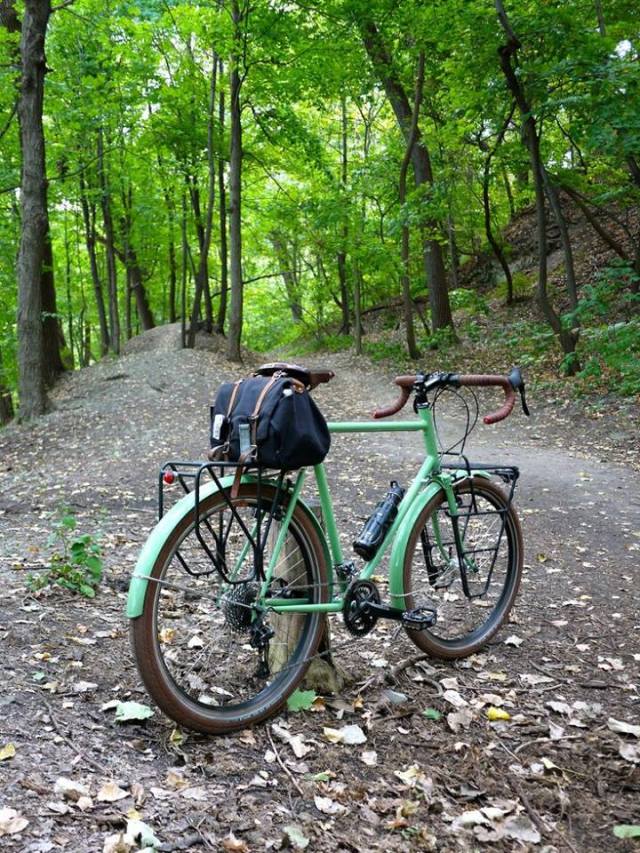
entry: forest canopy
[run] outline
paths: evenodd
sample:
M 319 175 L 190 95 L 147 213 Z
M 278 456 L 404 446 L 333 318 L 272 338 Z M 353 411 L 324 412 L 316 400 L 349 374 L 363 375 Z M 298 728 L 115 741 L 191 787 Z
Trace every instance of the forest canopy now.
M 566 372 L 611 373 L 622 392 L 638 394 L 639 320 L 640 227 L 636 210 L 640 185 L 640 73 L 637 4 L 628 0 L 446 0 L 424 3 L 413 0 L 211 0 L 207 2 L 80 0 L 0 0 L 0 417 L 9 419 L 17 395 L 25 417 L 46 410 L 46 389 L 59 373 L 120 352 L 126 339 L 159 324 L 181 322 L 184 346 L 193 346 L 197 330 L 223 335 L 229 358 L 240 360 L 242 343 L 250 348 L 363 346 L 366 313 L 382 304 L 401 318 L 407 356 L 466 337 L 466 326 L 453 319 L 461 306 L 471 318 L 491 285 L 507 305 L 528 294 Z M 530 210 L 531 249 L 538 269 L 529 278 L 515 266 L 505 226 Z M 606 267 L 587 272 L 577 263 L 571 219 L 577 215 L 608 253 Z M 561 256 L 560 274 L 550 278 L 547 261 L 552 248 Z

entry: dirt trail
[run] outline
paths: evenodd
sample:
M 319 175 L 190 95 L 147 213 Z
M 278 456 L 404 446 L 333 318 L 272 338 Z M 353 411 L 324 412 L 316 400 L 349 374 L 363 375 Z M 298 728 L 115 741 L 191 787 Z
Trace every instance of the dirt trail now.
M 130 354 L 67 377 L 55 392 L 56 410 L 30 427 L 11 427 L 0 433 L 2 472 L 0 503 L 0 578 L 3 583 L 0 747 L 13 742 L 17 754 L 0 762 L 1 806 L 15 809 L 30 822 L 22 832 L 1 838 L 4 849 L 19 851 L 101 851 L 106 837 L 124 828 L 128 811 L 135 808 L 167 849 L 262 850 L 295 844 L 288 826 L 295 825 L 314 851 L 528 849 L 595 851 L 633 848 L 611 835 L 614 824 L 639 822 L 640 776 L 638 738 L 609 730 L 608 718 L 640 723 L 639 573 L 640 537 L 637 438 L 633 425 L 586 420 L 552 402 L 529 401 L 536 415 L 528 424 L 520 413 L 495 428 L 479 427 L 472 437 L 471 458 L 515 462 L 522 473 L 517 499 L 524 526 L 527 571 L 512 622 L 482 654 L 453 666 L 434 662 L 408 668 L 394 687 L 398 698 L 384 693 L 390 668 L 416 651 L 406 638 L 379 628 L 364 642 L 346 644 L 339 626 L 334 632 L 337 659 L 356 680 L 321 710 L 280 720 L 310 748 L 301 759 L 266 725 L 234 737 L 211 740 L 179 732 L 158 713 L 145 723 L 119 726 L 104 705 L 113 699 L 147 702 L 129 652 L 123 588 L 138 550 L 154 521 L 156 465 L 169 456 L 197 457 L 205 450 L 211 390 L 238 371 L 213 351 L 179 351 L 174 328 L 134 342 Z M 391 477 L 407 482 L 420 455 L 415 435 L 335 438 L 328 473 L 340 496 L 336 509 L 346 546 Z M 59 592 L 34 597 L 25 592 L 25 570 L 45 565 L 53 512 L 63 503 L 75 508 L 80 532 L 102 531 L 106 565 L 106 581 L 94 602 Z M 330 418 L 363 416 L 394 393 L 387 374 L 363 360 L 343 355 L 328 358 L 338 377 L 316 397 Z M 87 785 L 93 802 L 85 811 L 53 790 L 61 775 Z M 368 738 L 363 747 L 328 743 L 322 728 L 359 724 Z M 472 714 L 464 726 L 446 718 L 455 709 L 440 693 L 454 689 Z M 113 804 L 96 800 L 99 788 L 109 780 L 117 781 L 127 795 Z M 488 722 L 487 704 L 502 704 L 512 717 L 508 722 Z M 614 462 L 605 461 L 608 436 L 616 432 Z M 422 715 L 427 707 L 443 713 L 438 721 Z M 458 419 L 443 420 L 446 433 L 456 431 Z

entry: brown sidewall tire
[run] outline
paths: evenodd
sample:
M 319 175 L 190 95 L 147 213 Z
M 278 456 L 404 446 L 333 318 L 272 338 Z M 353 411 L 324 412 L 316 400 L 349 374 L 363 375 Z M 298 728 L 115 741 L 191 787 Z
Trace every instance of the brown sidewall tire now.
M 407 630 L 407 634 L 417 647 L 432 657 L 445 660 L 459 659 L 471 655 L 485 646 L 507 620 L 520 586 L 523 562 L 523 539 L 520 523 L 512 501 L 507 517 L 504 535 L 509 537 L 509 547 L 515 551 L 511 558 L 514 565 L 508 579 L 509 587 L 507 597 L 500 602 L 499 613 L 492 618 L 492 623 L 479 639 L 466 643 L 446 642 L 432 635 L 429 630 L 419 631 Z M 439 492 L 425 507 L 420 514 L 410 534 L 405 552 L 403 572 L 403 586 L 405 593 L 411 589 L 412 562 L 420 533 L 429 516 L 439 507 L 443 500 L 443 493 Z M 492 482 L 476 476 L 473 480 L 473 488 L 480 494 L 485 494 L 503 506 L 507 505 L 507 498 L 502 490 Z M 469 493 L 471 489 L 470 481 L 466 480 L 455 488 L 456 493 Z M 412 598 L 409 594 L 406 600 L 406 609 L 411 609 L 414 605 Z
M 147 690 L 158 706 L 171 718 L 187 728 L 207 734 L 224 734 L 254 725 L 277 713 L 303 678 L 309 665 L 309 661 L 292 671 L 292 677 L 284 683 L 282 693 L 265 696 L 263 701 L 250 709 L 225 719 L 203 712 L 202 707 L 179 691 L 165 668 L 155 636 L 155 602 L 160 589 L 160 584 L 149 583 L 146 590 L 143 613 L 131 621 L 130 630 L 131 640 L 139 672 Z M 314 525 L 304 510 L 297 506 L 292 520 L 311 561 L 315 562 L 315 576 L 318 586 L 316 602 L 328 601 L 327 571 L 324 550 Z M 167 562 L 176 544 L 194 525 L 194 513 L 189 513 L 173 530 L 157 558 L 149 577 L 160 578 Z M 315 654 L 325 628 L 325 614 L 315 613 L 311 615 L 312 623 L 305 645 L 304 657 L 308 658 Z M 217 492 L 201 502 L 200 512 L 201 518 L 225 500 Z M 240 487 L 239 499 L 256 497 L 256 488 L 252 483 Z M 274 488 L 263 483 L 261 487 L 261 498 L 270 499 L 274 494 Z

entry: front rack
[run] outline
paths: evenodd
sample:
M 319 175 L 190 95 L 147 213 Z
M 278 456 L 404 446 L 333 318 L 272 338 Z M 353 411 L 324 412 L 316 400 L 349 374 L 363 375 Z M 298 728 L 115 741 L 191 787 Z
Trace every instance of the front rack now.
M 457 461 L 441 463 L 441 469 L 464 472 L 470 485 L 468 506 L 461 500 L 458 514 L 453 515 L 445 503 L 441 508 L 451 524 L 453 539 L 449 541 L 442 541 L 437 544 L 440 549 L 455 548 L 456 556 L 464 593 L 468 599 L 480 598 L 486 594 L 490 583 L 505 529 L 507 515 L 510 511 L 517 483 L 520 474 L 518 466 L 499 465 L 494 463 L 470 462 L 466 455 L 458 453 L 446 453 L 442 455 L 454 457 Z M 473 474 L 478 471 L 499 478 L 508 488 L 505 507 L 480 510 L 473 478 Z M 466 545 L 467 533 L 472 517 L 497 515 L 500 521 L 494 543 L 483 547 L 474 546 L 471 550 Z M 491 560 L 485 583 L 479 592 L 471 593 L 466 567 L 475 563 L 479 554 L 489 554 Z M 430 556 L 435 545 L 430 542 L 425 531 L 422 544 L 429 573 Z
M 241 464 L 234 462 L 213 462 L 169 460 L 160 468 L 158 478 L 158 515 L 161 520 L 165 511 L 165 488 L 177 482 L 185 494 L 194 493 L 194 532 L 212 567 L 203 571 L 193 571 L 179 550 L 175 555 L 185 571 L 193 577 L 207 576 L 216 570 L 226 584 L 245 583 L 247 579 L 237 580 L 229 575 L 225 558 L 225 547 L 233 521 L 239 525 L 252 551 L 255 579 L 264 580 L 264 552 L 273 520 L 282 518 L 283 504 L 290 485 L 285 482 L 285 471 L 277 472 L 277 479 L 270 472 L 269 483 L 276 486 L 274 497 L 264 498 L 261 493 L 266 469 L 256 464 Z M 223 484 L 221 479 L 227 474 L 236 474 L 253 473 L 256 486 L 255 528 L 251 532 L 238 512 L 234 498 Z M 231 514 L 227 524 L 220 522 L 218 530 L 214 530 L 209 520 L 201 516 L 201 493 L 203 485 L 209 481 L 215 483 L 217 491 L 222 497 Z M 203 534 L 203 526 L 209 535 L 213 549 Z

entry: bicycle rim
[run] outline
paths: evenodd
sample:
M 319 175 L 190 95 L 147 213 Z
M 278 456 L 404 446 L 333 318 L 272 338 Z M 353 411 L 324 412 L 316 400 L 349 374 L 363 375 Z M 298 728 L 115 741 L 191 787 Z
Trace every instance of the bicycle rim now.
M 238 518 L 251 533 L 255 530 L 258 500 L 255 485 L 244 485 L 233 503 L 237 518 L 219 492 L 200 505 L 200 530 L 210 551 L 235 581 L 230 585 L 221 576 L 197 538 L 193 515 L 182 521 L 170 535 L 151 572 L 142 615 L 132 622 L 132 639 L 138 667 L 148 692 L 167 715 L 186 727 L 208 733 L 224 733 L 251 725 L 275 713 L 301 680 L 320 639 L 324 627 L 323 614 L 264 614 L 263 626 L 274 634 L 263 649 L 253 647 L 257 592 L 253 554 Z M 295 509 L 274 574 L 274 593 L 315 603 L 326 599 L 326 571 L 322 549 L 315 530 L 303 510 Z M 268 564 L 279 526 L 274 520 L 264 551 L 264 566 Z M 263 484 L 260 499 L 263 510 L 269 509 L 274 490 Z
M 521 578 L 523 553 L 521 528 L 515 512 L 502 490 L 491 482 L 480 478 L 472 478 L 455 487 L 459 516 L 459 529 L 464 547 L 464 558 L 460 560 L 455 544 L 454 528 L 444 493 L 440 493 L 427 504 L 416 522 L 408 540 L 404 565 L 404 592 L 406 609 L 427 607 L 435 609 L 438 619 L 432 628 L 420 632 L 408 631 L 409 636 L 419 648 L 435 657 L 450 658 L 464 657 L 479 650 L 499 628 L 506 619 L 515 599 Z M 466 578 L 469 596 L 464 592 L 463 574 Z

